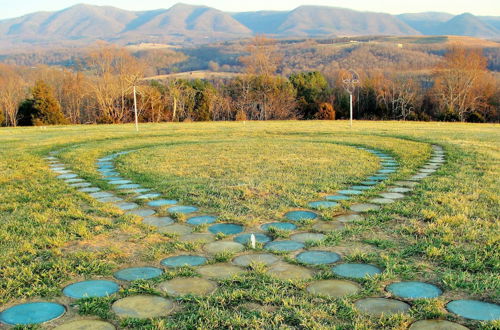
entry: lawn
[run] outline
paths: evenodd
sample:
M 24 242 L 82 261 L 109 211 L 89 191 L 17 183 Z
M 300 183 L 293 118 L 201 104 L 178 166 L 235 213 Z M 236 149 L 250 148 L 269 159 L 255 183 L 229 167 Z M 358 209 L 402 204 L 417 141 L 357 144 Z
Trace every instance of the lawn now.
M 43 158 L 52 152 L 83 178 L 104 190 L 114 188 L 97 171 L 96 160 L 118 151 L 133 151 L 116 158 L 117 169 L 122 176 L 186 205 L 198 206 L 202 214 L 217 215 L 222 222 L 238 223 L 253 229 L 264 223 L 282 220 L 288 210 L 307 208 L 307 203 L 359 182 L 380 168 L 379 158 L 354 146 L 373 148 L 392 155 L 400 164 L 397 173 L 357 200 L 365 202 L 396 181 L 410 176 L 431 156 L 431 144 L 442 145 L 446 154 L 446 162 L 435 174 L 421 182 L 408 197 L 372 213 L 362 221 L 347 224 L 344 229 L 328 232 L 325 240 L 312 245 L 341 253 L 344 261 L 366 262 L 381 267 L 385 272 L 372 278 L 353 280 L 363 287 L 358 293 L 342 299 L 312 296 L 304 289 L 309 281 L 284 281 L 267 274 L 264 266 L 256 265 L 249 271 L 232 279 L 218 280 L 219 289 L 209 297 L 187 296 L 175 299 L 179 307 L 170 317 L 150 320 L 118 319 L 109 308 L 118 298 L 141 293 L 165 295 L 157 290 L 157 284 L 170 278 L 199 276 L 194 268 L 168 271 L 158 279 L 134 282 L 112 297 L 79 300 L 64 317 L 47 325 L 61 324 L 80 315 L 96 315 L 121 327 L 158 329 L 167 328 L 372 328 L 406 329 L 413 321 L 434 318 L 448 319 L 474 328 L 493 329 L 500 327 L 498 321 L 480 322 L 463 319 L 445 311 L 447 301 L 464 298 L 500 303 L 500 234 L 499 227 L 500 201 L 500 126 L 492 125 L 398 122 L 356 122 L 352 130 L 343 122 L 285 122 L 261 122 L 144 124 L 137 134 L 131 125 L 0 129 L 0 300 L 1 310 L 16 303 L 41 299 L 69 304 L 60 294 L 64 286 L 77 280 L 103 278 L 110 279 L 116 270 L 135 265 L 158 265 L 161 259 L 182 252 L 204 254 L 202 244 L 180 241 L 178 237 L 161 233 L 142 223 L 140 218 L 124 214 L 111 204 L 103 204 L 69 186 L 51 172 Z M 435 284 L 445 292 L 440 298 L 412 301 L 410 313 L 370 318 L 358 312 L 352 303 L 360 298 L 389 296 L 384 287 L 399 280 L 417 280 Z M 317 211 L 327 221 L 346 211 L 351 203 L 343 201 L 338 208 Z M 314 279 L 337 278 L 326 266 L 317 266 Z M 210 259 L 210 263 L 231 261 L 233 254 L 219 254 Z M 303 220 L 298 231 L 310 231 L 314 223 Z M 281 254 L 285 261 L 296 264 L 291 254 Z M 179 223 L 185 221 L 184 216 L 175 214 Z M 276 232 L 277 237 L 286 237 L 288 233 Z M 159 215 L 168 215 L 163 207 Z

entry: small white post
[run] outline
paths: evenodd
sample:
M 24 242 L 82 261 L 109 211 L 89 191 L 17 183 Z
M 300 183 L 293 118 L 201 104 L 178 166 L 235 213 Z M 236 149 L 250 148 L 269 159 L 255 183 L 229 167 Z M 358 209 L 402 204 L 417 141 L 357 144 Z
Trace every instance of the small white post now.
M 137 132 L 139 131 L 138 122 L 137 102 L 136 91 L 136 87 L 134 84 L 133 88 L 134 98 L 134 103 L 135 121 L 135 127 Z
M 256 238 L 254 234 L 251 234 L 250 241 L 251 241 L 251 245 L 252 249 L 255 249 L 256 247 Z
M 350 97 L 350 128 L 352 128 L 353 118 L 353 100 L 352 93 L 349 93 Z

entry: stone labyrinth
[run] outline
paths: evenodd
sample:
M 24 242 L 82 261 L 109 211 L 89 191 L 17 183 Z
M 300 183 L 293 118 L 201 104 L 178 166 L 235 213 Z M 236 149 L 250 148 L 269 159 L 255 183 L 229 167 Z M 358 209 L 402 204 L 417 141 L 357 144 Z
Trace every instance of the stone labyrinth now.
M 381 274 L 384 270 L 376 265 L 344 262 L 339 254 L 318 248 L 306 248 L 306 242 L 321 241 L 327 236 L 323 233 L 341 229 L 345 223 L 363 220 L 365 214 L 406 197 L 420 181 L 432 175 L 445 161 L 445 153 L 440 146 L 432 145 L 433 154 L 426 164 L 415 174 L 404 181 L 398 181 L 391 187 L 366 203 L 357 203 L 356 199 L 397 172 L 399 164 L 396 159 L 387 153 L 363 147 L 356 148 L 374 154 L 380 159 L 382 167 L 378 172 L 359 183 L 318 200 L 308 203 L 309 209 L 291 210 L 283 215 L 283 221 L 263 224 L 258 228 L 245 228 L 242 224 L 220 223 L 216 215 L 202 213 L 198 206 L 178 205 L 178 201 L 163 198 L 161 194 L 151 190 L 120 176 L 115 167 L 113 160 L 132 151 L 119 152 L 97 160 L 97 167 L 103 178 L 114 187 L 113 191 L 104 191 L 81 178 L 66 167 L 56 156 L 56 151 L 46 158 L 52 171 L 58 174 L 57 178 L 103 203 L 111 203 L 126 213 L 142 218 L 143 223 L 155 227 L 159 232 L 178 235 L 183 242 L 198 242 L 204 244 L 205 255 L 173 255 L 147 267 L 128 268 L 119 270 L 114 274 L 115 280 L 91 280 L 73 283 L 63 288 L 62 294 L 70 299 L 78 299 L 88 297 L 103 297 L 115 294 L 130 281 L 155 278 L 162 275 L 165 270 L 185 266 L 193 266 L 202 278 L 176 278 L 160 283 L 157 288 L 172 298 L 189 294 L 202 296 L 209 295 L 218 289 L 217 279 L 224 279 L 249 271 L 248 267 L 255 263 L 266 265 L 268 274 L 283 280 L 309 280 L 306 290 L 310 294 L 338 298 L 354 294 L 361 290 L 361 285 L 350 280 Z M 375 316 L 409 312 L 413 299 L 436 298 L 443 294 L 442 289 L 430 283 L 416 282 L 393 282 L 384 289 L 393 298 L 373 297 L 361 299 L 354 302 L 355 307 L 362 313 Z M 117 300 L 112 306 L 112 311 L 120 318 L 149 318 L 167 316 L 175 310 L 174 300 L 156 296 L 136 295 Z M 12 306 L 0 313 L 0 322 L 9 325 L 40 324 L 61 317 L 71 307 L 49 302 L 39 301 Z M 446 306 L 448 311 L 464 318 L 483 321 L 500 319 L 500 306 L 492 303 L 466 299 L 450 301 Z M 76 320 L 59 326 L 55 329 L 115 329 L 113 324 L 97 320 Z M 462 325 L 442 320 L 422 320 L 414 323 L 409 329 L 468 329 Z M 332 221 L 323 221 L 314 210 L 337 207 L 340 201 L 352 201 L 349 212 L 338 216 Z M 331 272 L 344 279 L 313 280 L 316 265 L 331 265 Z M 174 218 L 157 216 L 157 208 L 167 206 L 170 214 L 183 214 L 187 216 L 187 223 L 175 223 Z M 231 263 L 208 263 L 211 257 L 223 251 L 236 254 Z M 291 231 L 290 238 L 273 240 L 267 232 L 273 228 Z M 313 232 L 299 232 L 297 223 L 303 220 L 314 221 Z M 283 254 L 288 254 L 297 260 L 300 266 L 284 262 Z M 195 226 L 208 225 L 208 232 L 195 231 Z M 118 197 L 117 192 L 125 192 L 129 198 Z M 256 245 L 268 252 L 254 252 Z M 144 201 L 148 207 L 141 207 L 136 201 Z M 217 240 L 219 234 L 225 238 Z

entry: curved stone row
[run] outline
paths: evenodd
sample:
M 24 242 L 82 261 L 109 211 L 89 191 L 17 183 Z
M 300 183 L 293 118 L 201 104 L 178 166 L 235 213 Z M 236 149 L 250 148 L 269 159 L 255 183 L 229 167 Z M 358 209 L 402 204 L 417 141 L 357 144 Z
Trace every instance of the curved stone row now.
M 119 191 L 129 196 L 126 200 L 111 192 L 105 192 L 85 181 L 69 170 L 54 156 L 46 157 L 51 169 L 70 185 L 104 203 L 112 203 L 127 213 L 142 217 L 144 223 L 156 227 L 160 232 L 180 235 L 179 240 L 204 244 L 203 251 L 210 256 L 222 253 L 239 254 L 228 264 L 208 264 L 208 257 L 196 255 L 178 255 L 167 257 L 160 262 L 160 266 L 167 268 L 193 266 L 203 278 L 177 278 L 161 283 L 157 288 L 171 297 L 188 294 L 205 295 L 214 292 L 218 284 L 212 280 L 227 278 L 246 272 L 245 267 L 252 267 L 261 264 L 267 266 L 267 273 L 282 280 L 311 280 L 316 272 L 307 266 L 330 265 L 332 273 L 346 280 L 322 280 L 308 283 L 306 289 L 310 294 L 333 297 L 342 297 L 355 294 L 362 288 L 359 284 L 347 279 L 358 279 L 379 274 L 384 271 L 374 265 L 350 263 L 335 264 L 342 260 L 340 255 L 331 251 L 315 249 L 306 249 L 306 242 L 319 241 L 326 237 L 320 233 L 295 233 L 287 240 L 273 240 L 266 232 L 274 228 L 282 230 L 297 230 L 296 222 L 303 220 L 316 220 L 320 218 L 316 212 L 308 210 L 294 210 L 284 214 L 287 221 L 264 224 L 260 228 L 263 232 L 253 230 L 246 232 L 244 227 L 238 224 L 216 223 L 217 216 L 198 214 L 198 207 L 177 205 L 177 201 L 162 198 L 161 194 L 152 191 L 121 177 L 114 167 L 113 159 L 129 152 L 122 152 L 98 159 L 97 166 L 104 179 Z M 363 220 L 362 213 L 378 209 L 384 205 L 405 197 L 419 181 L 434 173 L 444 161 L 444 152 L 439 146 L 433 146 L 433 156 L 421 170 L 406 181 L 400 181 L 368 203 L 350 205 L 350 213 L 337 216 L 334 222 L 317 221 L 312 228 L 320 232 L 327 232 L 342 228 L 342 223 Z M 118 317 L 148 318 L 166 316 L 172 312 L 175 304 L 172 300 L 156 296 L 139 295 L 120 299 L 113 304 L 112 309 Z M 356 185 L 327 196 L 324 201 L 309 202 L 309 207 L 316 209 L 336 207 L 338 201 L 354 199 L 384 180 L 398 169 L 398 163 L 388 155 L 378 151 L 359 147 L 380 157 L 384 166 L 379 172 Z M 42 323 L 63 316 L 66 307 L 55 303 L 39 302 L 13 306 L 0 314 L 0 321 L 10 324 Z M 456 300 L 447 304 L 447 309 L 451 312 L 470 319 L 483 320 L 492 320 L 500 318 L 500 306 L 473 300 Z M 386 291 L 396 298 L 408 301 L 415 299 L 434 298 L 442 295 L 442 290 L 435 285 L 421 282 L 396 282 L 386 286 Z M 74 283 L 64 288 L 63 294 L 70 298 L 99 297 L 115 294 L 121 286 L 116 282 L 105 280 L 91 280 Z M 412 305 L 400 300 L 381 298 L 366 298 L 355 301 L 355 306 L 361 313 L 376 315 L 406 312 Z M 128 282 L 140 279 L 151 279 L 163 275 L 163 267 L 130 267 L 117 271 L 113 276 L 119 281 Z M 294 265 L 284 262 L 280 256 L 269 253 L 248 253 L 243 251 L 252 249 L 252 240 L 256 244 L 262 244 L 269 252 L 294 253 L 299 265 Z M 461 325 L 441 320 L 426 320 L 414 323 L 410 329 L 423 329 L 435 327 L 464 329 Z M 169 213 L 179 213 L 191 215 L 186 224 L 177 223 L 170 217 L 158 216 L 156 209 L 166 206 Z M 80 322 L 101 322 L 93 325 L 96 329 L 113 329 L 113 325 L 102 321 L 84 320 L 70 322 L 58 328 L 65 329 L 76 328 Z M 209 224 L 208 232 L 193 232 L 194 226 Z M 216 240 L 216 235 L 233 236 L 233 240 Z M 149 207 L 140 207 L 140 202 L 146 202 Z

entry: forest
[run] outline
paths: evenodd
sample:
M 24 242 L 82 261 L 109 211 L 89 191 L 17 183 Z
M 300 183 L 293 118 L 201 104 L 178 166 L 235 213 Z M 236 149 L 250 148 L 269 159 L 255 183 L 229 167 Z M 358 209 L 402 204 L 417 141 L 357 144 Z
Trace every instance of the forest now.
M 52 62 L 45 55 L 33 53 L 29 56 L 5 57 L 0 65 L 0 123 L 4 126 L 113 123 L 126 123 L 134 120 L 134 89 L 136 93 L 138 117 L 141 122 L 186 121 L 274 120 L 328 120 L 349 118 L 349 97 L 343 81 L 348 69 L 353 68 L 359 75 L 359 83 L 353 93 L 355 119 L 492 122 L 500 122 L 500 76 L 495 70 L 499 58 L 497 49 L 450 44 L 444 49 L 427 45 L 427 51 L 422 53 L 422 46 L 399 43 L 365 43 L 361 40 L 349 41 L 328 40 L 316 41 L 307 40 L 288 42 L 258 36 L 246 42 L 234 42 L 214 47 L 181 50 L 164 47 L 147 49 L 99 43 L 88 49 L 65 53 L 52 53 Z M 231 77 L 204 79 L 175 79 L 169 74 L 189 69 L 206 69 L 213 72 L 235 72 Z

